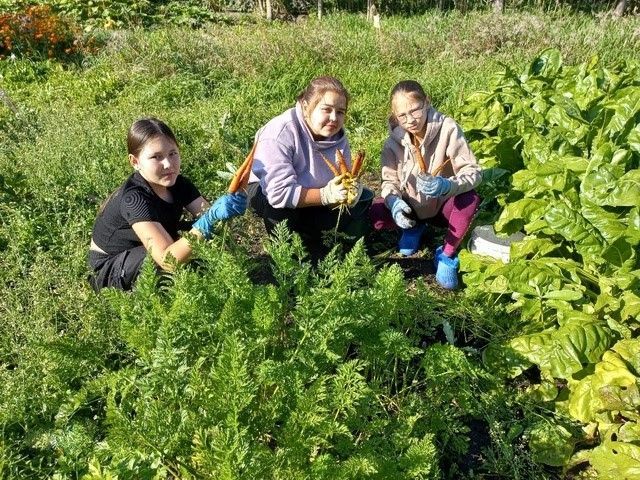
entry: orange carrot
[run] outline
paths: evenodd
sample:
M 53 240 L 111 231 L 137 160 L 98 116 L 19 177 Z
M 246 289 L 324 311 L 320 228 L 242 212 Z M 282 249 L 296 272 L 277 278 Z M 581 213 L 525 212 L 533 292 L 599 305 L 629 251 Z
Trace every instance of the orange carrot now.
M 244 161 L 235 173 L 229 186 L 228 192 L 232 194 L 237 192 L 241 189 L 245 189 L 248 183 L 252 167 L 253 160 L 254 154 L 256 148 L 257 142 L 254 142 L 253 146 L 251 150 Z
M 416 149 L 416 158 L 419 170 L 421 173 L 425 173 L 427 171 L 426 164 L 422 155 L 419 143 L 416 137 L 414 135 L 414 142 L 413 142 Z
M 365 152 L 362 150 L 358 150 L 355 159 L 352 164 L 351 174 L 355 177 L 358 177 L 364 161 L 365 156 Z
M 338 149 L 336 149 L 336 162 L 339 168 L 340 175 L 341 174 L 345 174 L 349 172 L 343 153 Z
M 340 174 L 340 172 L 338 170 L 325 155 L 321 153 L 320 155 L 335 176 L 339 176 Z
M 446 158 L 444 162 L 439 165 L 432 173 L 433 176 L 438 176 L 446 165 L 451 162 L 451 158 Z

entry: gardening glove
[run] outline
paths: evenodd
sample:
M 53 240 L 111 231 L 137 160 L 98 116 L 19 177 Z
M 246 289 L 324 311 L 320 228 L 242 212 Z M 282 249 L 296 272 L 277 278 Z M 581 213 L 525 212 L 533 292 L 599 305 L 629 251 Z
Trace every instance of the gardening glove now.
M 443 177 L 420 173 L 416 179 L 416 189 L 427 197 L 432 198 L 441 197 L 446 195 L 451 191 L 452 183 L 449 179 Z
M 194 223 L 192 227 L 198 230 L 206 239 L 210 238 L 215 224 L 221 220 L 225 220 L 244 213 L 247 205 L 247 196 L 243 193 L 238 193 L 234 194 L 227 194 L 219 197 L 209 209 Z
M 329 181 L 325 187 L 320 188 L 320 196 L 322 205 L 331 205 L 343 202 L 347 197 L 347 190 L 342 183 L 343 175 L 340 175 Z
M 358 202 L 363 192 L 363 185 L 358 181 L 354 179 L 350 187 L 347 192 L 347 207 L 351 207 L 355 206 Z
M 395 196 L 390 196 L 387 202 L 388 207 L 390 208 L 392 217 L 397 226 L 403 229 L 408 229 L 415 226 L 416 222 L 412 217 L 411 219 L 412 209 L 402 198 Z

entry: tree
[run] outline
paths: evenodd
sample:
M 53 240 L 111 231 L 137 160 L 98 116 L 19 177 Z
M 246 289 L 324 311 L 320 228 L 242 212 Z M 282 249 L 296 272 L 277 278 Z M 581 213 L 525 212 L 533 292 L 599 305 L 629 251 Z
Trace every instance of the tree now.
M 323 0 L 317 0 L 317 10 L 318 20 L 320 20 L 322 19 L 323 11 Z
M 495 13 L 503 13 L 504 9 L 504 0 L 493 0 L 493 9 Z
M 612 13 L 613 15 L 614 16 L 619 17 L 623 16 L 626 9 L 627 4 L 627 0 L 618 0 L 616 5 Z
M 265 0 L 266 6 L 266 18 L 268 21 L 272 21 L 273 17 L 272 7 L 271 0 Z

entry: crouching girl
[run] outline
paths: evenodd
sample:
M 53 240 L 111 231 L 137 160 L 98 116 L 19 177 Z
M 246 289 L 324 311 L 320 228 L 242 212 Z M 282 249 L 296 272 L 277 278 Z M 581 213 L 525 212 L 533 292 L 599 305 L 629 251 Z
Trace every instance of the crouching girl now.
M 127 140 L 129 159 L 134 171 L 120 187 L 105 201 L 94 223 L 88 261 L 92 271 L 89 281 L 96 291 L 108 286 L 126 290 L 131 289 L 141 269 L 142 264 L 148 252 L 159 269 L 171 269 L 171 259 L 183 264 L 190 259 L 192 250 L 188 237 L 181 237 L 178 232 L 181 217 L 185 210 L 194 216 L 200 216 L 190 229 L 190 234 L 202 237 L 209 238 L 216 223 L 244 213 L 246 206 L 246 198 L 244 194 L 225 195 L 218 198 L 211 207 L 191 182 L 180 174 L 181 161 L 177 141 L 171 129 L 163 122 L 154 118 L 144 118 L 135 122 L 129 130 Z
M 349 95 L 340 81 L 333 77 L 325 76 L 314 78 L 297 99 L 296 105 L 269 121 L 256 135 L 257 142 L 249 191 L 250 205 L 263 220 L 268 233 L 272 233 L 277 224 L 286 220 L 289 228 L 300 235 L 312 258 L 316 260 L 322 257 L 328 249 L 322 240 L 322 234 L 335 228 L 353 238 L 364 236 L 369 231 L 368 209 L 373 199 L 373 193 L 356 180 L 347 188 L 341 181 L 343 177 L 335 177 L 322 157 L 334 161 L 338 150 L 345 156 L 349 169 L 351 155 L 349 143 L 343 127 L 348 105 Z M 340 204 L 346 204 L 347 208 L 341 211 L 336 207 Z
M 372 207 L 372 220 L 380 227 L 390 224 L 385 218 L 390 216 L 401 231 L 398 247 L 401 255 L 412 255 L 418 250 L 428 223 L 447 228 L 443 243 L 435 252 L 436 280 L 445 289 L 455 289 L 458 284 L 459 261 L 456 252 L 472 221 L 481 200 L 475 190 L 482 180 L 481 170 L 465 139 L 462 131 L 455 121 L 433 108 L 428 97 L 419 83 L 410 80 L 398 83 L 391 92 L 391 115 L 389 121 L 390 134 L 384 145 L 382 153 L 382 197 L 385 201 L 378 200 Z M 426 171 L 421 173 L 419 165 L 420 158 L 424 162 Z

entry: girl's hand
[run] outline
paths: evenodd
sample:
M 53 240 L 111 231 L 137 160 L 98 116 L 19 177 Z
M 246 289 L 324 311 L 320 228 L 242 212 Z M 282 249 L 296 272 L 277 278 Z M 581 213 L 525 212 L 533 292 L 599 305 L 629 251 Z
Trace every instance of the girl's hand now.
M 220 197 L 213 204 L 193 225 L 194 228 L 201 232 L 204 237 L 208 239 L 210 238 L 214 225 L 221 220 L 226 220 L 246 212 L 247 200 L 245 193 L 236 193 L 234 194 L 227 194 Z
M 388 207 L 390 208 L 392 217 L 397 226 L 403 229 L 408 229 L 413 227 L 416 223 L 415 219 L 411 218 L 413 214 L 413 211 L 409 205 L 402 199 L 396 196 L 390 196 L 391 198 L 387 202 Z
M 329 181 L 325 187 L 320 188 L 320 197 L 322 205 L 331 205 L 343 202 L 347 197 L 347 190 L 342 183 L 344 175 L 339 175 Z
M 434 176 L 424 173 L 420 173 L 416 178 L 416 189 L 428 198 L 433 198 L 445 196 L 451 191 L 452 186 L 452 182 L 446 178 L 438 176 Z

